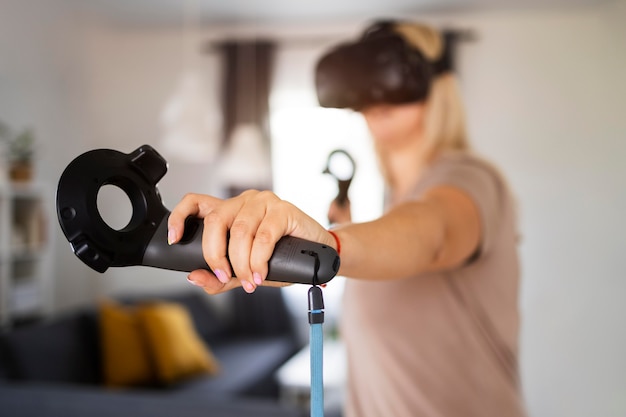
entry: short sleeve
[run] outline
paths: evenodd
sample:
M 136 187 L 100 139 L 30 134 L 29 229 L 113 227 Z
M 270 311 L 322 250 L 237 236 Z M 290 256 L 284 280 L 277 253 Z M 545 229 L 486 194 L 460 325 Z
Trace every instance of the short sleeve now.
M 418 195 L 422 195 L 432 188 L 445 185 L 459 188 L 471 198 L 478 208 L 481 222 L 481 240 L 477 257 L 489 252 L 500 228 L 504 214 L 504 205 L 506 192 L 502 178 L 495 168 L 486 162 L 474 156 L 458 153 L 442 156 L 433 164 L 420 183 Z

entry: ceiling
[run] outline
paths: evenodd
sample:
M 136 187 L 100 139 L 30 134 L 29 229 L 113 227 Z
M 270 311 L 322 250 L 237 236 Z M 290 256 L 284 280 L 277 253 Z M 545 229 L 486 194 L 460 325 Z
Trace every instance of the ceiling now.
M 204 23 L 228 24 L 277 23 L 330 23 L 343 20 L 353 20 L 417 14 L 427 12 L 455 12 L 460 11 L 543 8 L 559 8 L 591 5 L 606 2 L 611 0 L 67 0 L 75 6 L 120 24 L 143 25 L 165 25 L 180 24 L 186 11 Z

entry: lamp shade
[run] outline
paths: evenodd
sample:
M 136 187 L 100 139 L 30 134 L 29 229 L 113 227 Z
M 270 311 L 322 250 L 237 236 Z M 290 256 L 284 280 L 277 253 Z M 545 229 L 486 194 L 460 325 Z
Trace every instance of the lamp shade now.
M 238 189 L 253 188 L 265 189 L 271 184 L 271 164 L 269 147 L 259 127 L 253 124 L 240 124 L 234 128 L 228 145 L 220 159 L 217 174 L 220 181 L 224 186 Z
M 173 157 L 189 162 L 207 163 L 213 161 L 219 151 L 221 140 L 221 114 L 216 105 L 206 93 L 205 83 L 201 76 L 195 71 L 188 71 L 182 76 L 177 89 L 166 105 L 161 116 L 163 131 L 162 144 L 163 152 L 169 157 Z

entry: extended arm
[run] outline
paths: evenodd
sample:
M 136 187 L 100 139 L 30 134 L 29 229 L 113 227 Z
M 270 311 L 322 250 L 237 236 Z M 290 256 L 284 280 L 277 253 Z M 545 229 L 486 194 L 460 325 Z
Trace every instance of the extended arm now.
M 481 237 L 480 219 L 476 205 L 463 191 L 453 187 L 436 187 L 419 201 L 408 202 L 398 206 L 377 220 L 365 223 L 345 225 L 335 231 L 342 242 L 340 275 L 364 279 L 397 279 L 429 271 L 457 266 L 470 257 L 477 250 Z M 203 249 L 205 259 L 216 275 L 203 270 L 191 272 L 189 279 L 215 293 L 225 291 L 240 285 L 249 293 L 263 283 L 267 275 L 267 264 L 276 243 L 283 235 L 290 235 L 336 247 L 335 239 L 319 224 L 296 207 L 269 192 L 248 191 L 237 197 L 226 200 L 190 193 L 173 209 L 168 222 L 170 243 L 175 244 L 182 236 L 185 217 L 194 215 L 204 219 Z M 234 273 L 239 279 L 231 279 Z M 230 233 L 228 244 L 226 234 Z
M 397 206 L 378 219 L 370 222 L 345 225 L 335 230 L 341 241 L 342 249 L 342 262 L 339 274 L 356 278 L 381 280 L 403 278 L 425 272 L 452 268 L 461 264 L 469 258 L 477 249 L 481 239 L 480 217 L 477 206 L 466 193 L 455 187 L 441 186 L 433 189 L 420 200 L 407 202 Z

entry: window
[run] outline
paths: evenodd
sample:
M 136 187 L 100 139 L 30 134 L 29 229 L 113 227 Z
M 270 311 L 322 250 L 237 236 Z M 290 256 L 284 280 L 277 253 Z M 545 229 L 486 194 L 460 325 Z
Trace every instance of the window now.
M 340 148 L 350 152 L 357 164 L 355 176 L 349 192 L 355 221 L 364 221 L 377 217 L 382 212 L 383 186 L 368 131 L 361 115 L 352 111 L 322 108 L 318 106 L 313 83 L 313 69 L 317 58 L 323 53 L 323 48 L 280 48 L 276 55 L 272 93 L 270 99 L 270 126 L 272 134 L 272 155 L 273 187 L 278 196 L 293 203 L 323 225 L 328 225 L 327 212 L 329 204 L 337 194 L 337 184 L 333 177 L 322 173 L 326 165 L 327 157 L 332 150 Z M 327 314 L 326 319 L 327 327 L 332 327 L 339 313 L 343 279 L 332 280 L 324 293 Z M 292 286 L 284 290 L 290 309 L 297 317 L 306 315 L 306 286 Z

